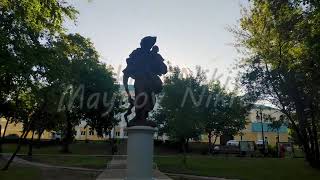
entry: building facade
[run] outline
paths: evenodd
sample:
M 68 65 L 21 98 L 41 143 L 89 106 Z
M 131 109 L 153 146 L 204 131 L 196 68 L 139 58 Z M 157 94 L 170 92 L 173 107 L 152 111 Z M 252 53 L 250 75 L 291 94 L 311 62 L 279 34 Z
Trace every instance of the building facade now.
M 288 142 L 289 140 L 289 130 L 287 126 L 286 125 L 282 125 L 279 129 L 272 129 L 269 125 L 273 122 L 271 121 L 276 121 L 280 119 L 280 116 L 284 115 L 278 110 L 278 109 L 267 106 L 261 105 L 255 105 L 250 111 L 247 117 L 246 118 L 246 122 L 245 129 L 241 131 L 238 135 L 234 136 L 233 139 L 239 141 L 252 141 L 256 142 L 260 140 L 262 142 L 263 138 L 262 134 L 264 134 L 264 139 L 271 145 L 275 145 L 277 142 L 278 135 L 279 137 L 279 142 Z M 207 142 L 208 138 L 206 134 L 201 136 L 202 141 Z M 263 115 L 262 122 L 260 117 L 261 116 L 257 117 L 257 111 L 260 115 L 260 111 L 261 111 Z M 220 144 L 220 138 L 217 138 L 216 144 Z M 222 144 L 226 143 L 221 140 L 221 144 Z

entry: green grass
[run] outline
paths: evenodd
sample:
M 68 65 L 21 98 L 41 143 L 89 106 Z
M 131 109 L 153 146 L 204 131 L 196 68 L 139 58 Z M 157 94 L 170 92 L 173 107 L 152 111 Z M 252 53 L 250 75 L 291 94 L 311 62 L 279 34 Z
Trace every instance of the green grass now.
M 54 165 L 63 166 L 79 167 L 97 169 L 101 169 L 106 167 L 107 162 L 111 160 L 111 156 L 109 157 L 84 156 L 72 156 L 73 155 L 110 155 L 110 145 L 106 142 L 91 142 L 87 143 L 81 142 L 77 142 L 70 145 L 71 154 L 66 154 L 71 156 L 62 156 L 61 150 L 61 146 L 59 145 L 43 146 L 38 149 L 35 145 L 33 148 L 33 154 L 32 158 L 25 156 L 20 156 L 26 159 L 32 161 L 37 162 Z M 3 144 L 3 153 L 10 153 L 14 152 L 17 146 L 16 144 Z M 23 145 L 18 154 L 26 154 L 28 151 L 28 145 Z
M 96 178 L 99 174 L 98 172 L 94 172 L 70 170 L 63 169 L 49 168 L 43 168 L 32 166 L 21 164 L 12 164 L 9 169 L 8 171 L 0 171 L 0 179 L 3 180 L 51 180 L 55 179 L 60 180 L 95 180 Z M 3 167 L 3 166 L 6 161 L 0 158 L 0 166 Z
M 88 155 L 88 154 L 92 155 L 96 154 L 101 155 L 109 155 L 111 152 L 111 148 L 109 143 L 105 142 L 91 142 L 87 143 L 81 142 L 77 142 L 70 145 L 70 150 L 72 154 L 79 154 Z M 39 148 L 37 148 L 35 144 L 33 147 L 33 153 L 36 154 L 61 154 L 60 149 L 61 151 L 61 146 L 59 145 L 43 146 Z M 16 144 L 4 144 L 3 147 L 3 152 L 6 153 L 10 153 L 14 152 L 17 146 Z M 21 154 L 26 154 L 28 151 L 28 145 L 22 145 L 22 146 L 19 152 Z
M 51 156 L 41 156 L 25 157 L 21 157 L 23 158 L 30 161 L 43 163 L 46 164 L 61 166 L 78 167 L 88 168 L 95 169 L 101 169 L 106 168 L 107 163 L 111 160 L 111 157 L 105 157 L 85 156 L 64 156 L 55 155 Z
M 244 180 L 284 180 L 282 179 L 299 180 L 303 179 L 312 180 L 320 180 L 320 171 L 311 168 L 305 163 L 303 159 L 285 159 L 263 158 L 256 158 L 220 157 L 219 158 L 206 156 L 192 156 L 187 158 L 187 166 L 183 165 L 181 156 L 173 156 L 171 157 L 159 157 L 155 158 L 156 163 L 161 171 L 171 173 L 179 173 L 196 175 L 205 176 L 211 176 L 228 178 L 232 178 Z
M 0 179 L 3 180 L 32 180 L 41 179 L 41 172 L 39 169 L 32 167 L 25 167 L 17 166 L 13 166 L 9 168 L 9 170 L 0 172 Z M 3 161 L 0 161 L 0 166 L 2 167 L 4 163 Z

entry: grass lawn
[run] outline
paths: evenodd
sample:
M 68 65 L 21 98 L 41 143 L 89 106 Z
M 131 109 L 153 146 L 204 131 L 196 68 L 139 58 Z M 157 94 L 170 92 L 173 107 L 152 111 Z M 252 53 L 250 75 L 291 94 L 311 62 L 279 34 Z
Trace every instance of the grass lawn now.
M 60 180 L 95 180 L 99 173 L 95 172 L 87 172 L 62 169 L 50 168 L 42 168 L 31 166 L 24 165 L 20 164 L 12 164 L 9 169 L 8 171 L 0 171 L 0 179 L 3 180 L 51 180 L 55 179 Z M 5 162 L 4 160 L 0 159 L 0 165 L 2 168 Z
M 32 167 L 23 167 L 14 165 L 10 167 L 8 171 L 0 171 L 0 179 L 3 180 L 30 180 L 41 179 L 41 172 L 39 169 Z M 4 161 L 0 160 L 0 167 L 3 167 L 4 163 Z
M 53 155 L 51 156 L 44 156 L 22 157 L 23 158 L 30 161 L 43 163 L 46 164 L 61 166 L 80 167 L 86 168 L 97 169 L 102 169 L 106 168 L 107 164 L 111 159 L 111 157 L 105 157 L 85 156 L 65 156 Z
M 42 146 L 38 149 L 35 145 L 33 148 L 33 154 L 34 154 L 31 158 L 26 156 L 20 156 L 23 158 L 30 161 L 38 162 L 47 164 L 64 166 L 79 167 L 89 168 L 96 169 L 101 169 L 106 168 L 107 162 L 111 160 L 111 156 L 106 157 L 86 156 L 85 155 L 110 155 L 110 144 L 106 142 L 101 142 L 97 141 L 95 142 L 91 142 L 87 143 L 83 142 L 76 142 L 70 145 L 71 154 L 64 155 L 60 152 L 61 148 L 61 145 Z M 3 153 L 12 153 L 16 149 L 17 145 L 15 144 L 3 144 Z M 23 145 L 18 154 L 26 154 L 28 151 L 28 145 Z M 78 155 L 83 155 L 85 156 L 76 156 Z
M 164 172 L 173 173 L 179 173 L 196 175 L 207 176 L 211 176 L 229 178 L 234 178 L 244 180 L 284 180 L 282 179 L 299 180 L 303 179 L 310 180 L 320 180 L 320 171 L 315 170 L 311 168 L 305 163 L 303 159 L 284 159 L 262 158 L 249 158 L 227 157 L 220 157 L 198 156 L 189 156 L 187 159 L 187 166 L 183 165 L 181 156 L 171 156 L 169 157 L 156 157 L 155 160 L 160 170 Z
M 79 154 L 88 155 L 88 154 L 92 155 L 96 154 L 101 155 L 109 155 L 111 152 L 111 148 L 109 143 L 105 142 L 91 142 L 87 143 L 81 142 L 76 142 L 70 145 L 70 151 L 74 154 Z M 36 154 L 61 154 L 60 149 L 61 151 L 61 146 L 59 145 L 41 146 L 43 147 L 37 148 L 35 144 L 33 147 L 33 153 Z M 3 147 L 3 152 L 5 153 L 9 153 L 14 152 L 17 146 L 16 144 L 4 144 Z M 21 148 L 19 153 L 24 154 L 28 152 L 28 145 L 22 145 L 22 148 Z

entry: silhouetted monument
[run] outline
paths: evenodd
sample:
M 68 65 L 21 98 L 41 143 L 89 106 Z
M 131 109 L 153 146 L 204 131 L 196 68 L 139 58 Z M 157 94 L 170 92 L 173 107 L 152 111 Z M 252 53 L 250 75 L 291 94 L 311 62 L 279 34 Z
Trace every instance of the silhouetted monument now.
M 159 76 L 167 73 L 167 67 L 164 63 L 164 60 L 160 54 L 158 46 L 155 46 L 156 41 L 156 37 L 147 36 L 142 39 L 140 43 L 140 48 L 135 49 L 129 56 L 126 60 L 127 66 L 123 71 L 123 82 L 128 98 L 130 106 L 125 114 L 125 118 L 129 126 L 148 126 L 155 127 L 155 123 L 151 121 L 147 120 L 149 112 L 153 110 L 156 100 L 155 94 L 161 93 L 162 87 L 162 82 Z M 129 77 L 134 78 L 135 99 L 133 99 L 129 91 L 128 86 L 128 81 Z M 131 114 L 131 109 L 135 106 L 135 117 L 128 122 L 127 116 Z

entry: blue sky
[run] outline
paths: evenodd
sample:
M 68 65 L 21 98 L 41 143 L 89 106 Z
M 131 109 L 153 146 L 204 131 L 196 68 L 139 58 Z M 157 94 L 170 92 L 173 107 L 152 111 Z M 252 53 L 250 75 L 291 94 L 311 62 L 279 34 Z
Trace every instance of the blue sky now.
M 80 12 L 76 25 L 67 23 L 67 27 L 70 32 L 77 32 L 91 39 L 101 56 L 101 61 L 114 66 L 116 70 L 125 66 L 125 60 L 132 50 L 138 47 L 141 38 L 148 35 L 153 35 L 158 37 L 157 45 L 160 47 L 160 52 L 164 58 L 173 64 L 182 67 L 188 67 L 193 69 L 197 64 L 209 70 L 211 74 L 218 68 L 218 74 L 225 74 L 220 80 L 225 81 L 235 63 L 239 56 L 234 47 L 230 44 L 234 42 L 233 35 L 225 27 L 237 25 L 240 15 L 241 4 L 246 4 L 247 0 L 139 0 L 89 0 L 69 0 Z

